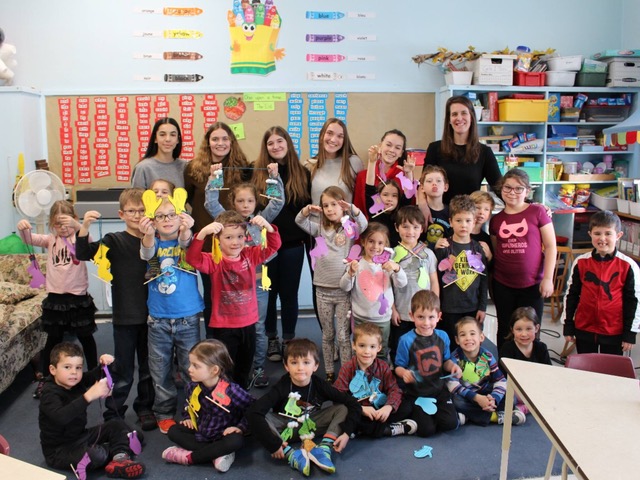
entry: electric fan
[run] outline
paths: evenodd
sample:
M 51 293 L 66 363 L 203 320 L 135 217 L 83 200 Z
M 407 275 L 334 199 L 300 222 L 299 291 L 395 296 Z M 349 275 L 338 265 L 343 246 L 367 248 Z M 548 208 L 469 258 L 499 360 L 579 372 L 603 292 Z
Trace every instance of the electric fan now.
M 50 210 L 54 202 L 65 199 L 65 191 L 64 186 L 60 178 L 53 173 L 47 170 L 35 170 L 25 174 L 15 186 L 13 194 L 16 208 L 21 215 L 30 219 L 39 224 L 45 224 L 48 220 Z

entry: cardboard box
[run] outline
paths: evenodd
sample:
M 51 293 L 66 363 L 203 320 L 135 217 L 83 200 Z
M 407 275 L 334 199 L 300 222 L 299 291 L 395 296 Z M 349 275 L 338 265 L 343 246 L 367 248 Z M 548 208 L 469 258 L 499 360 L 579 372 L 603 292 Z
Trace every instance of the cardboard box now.
M 513 66 L 514 60 L 518 57 L 515 55 L 498 55 L 484 54 L 479 58 L 472 62 L 472 66 L 474 74 L 473 79 L 474 84 L 479 85 L 513 85 Z
M 640 75 L 636 77 L 617 77 L 613 78 L 609 76 L 607 77 L 606 86 L 609 87 L 640 87 Z
M 616 179 L 615 175 L 611 174 L 572 174 L 562 173 L 562 181 L 569 181 L 574 182 L 587 183 L 595 181 L 607 181 L 611 180 L 615 181 Z
M 614 78 L 619 77 L 636 77 L 640 76 L 640 59 L 621 59 L 623 60 L 617 59 L 611 59 L 609 62 L 608 72 L 610 77 Z
M 594 59 L 597 60 L 602 60 L 607 59 L 613 57 L 636 57 L 640 58 L 640 50 L 630 50 L 632 49 L 622 50 L 610 49 L 595 54 L 591 57 Z

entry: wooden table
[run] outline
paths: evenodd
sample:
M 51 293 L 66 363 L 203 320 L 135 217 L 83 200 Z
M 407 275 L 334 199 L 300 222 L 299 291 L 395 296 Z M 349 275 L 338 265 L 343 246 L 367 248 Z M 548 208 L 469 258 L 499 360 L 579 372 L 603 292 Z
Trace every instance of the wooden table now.
M 552 450 L 547 467 L 545 478 L 549 478 L 557 450 L 574 473 L 579 479 L 606 480 L 640 478 L 640 389 L 637 380 L 504 358 L 501 365 L 508 377 L 500 475 L 500 480 L 506 480 L 511 436 L 514 391 L 521 398 L 552 443 Z M 566 479 L 566 466 L 562 474 Z
M 66 480 L 66 476 L 25 462 L 12 457 L 0 454 L 0 477 L 8 479 L 24 479 L 53 480 Z

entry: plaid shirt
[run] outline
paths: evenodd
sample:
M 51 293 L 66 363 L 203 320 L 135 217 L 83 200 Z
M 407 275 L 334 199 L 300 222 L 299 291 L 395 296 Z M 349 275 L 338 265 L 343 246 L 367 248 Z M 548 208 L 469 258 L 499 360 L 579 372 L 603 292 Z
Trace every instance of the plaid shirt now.
M 224 430 L 229 427 L 238 427 L 245 435 L 248 430 L 248 425 L 244 416 L 246 411 L 255 400 L 250 394 L 235 383 L 230 382 L 228 387 L 226 393 L 231 399 L 231 403 L 226 408 L 231 411 L 228 413 L 205 398 L 206 397 L 212 398 L 212 392 L 216 387 L 209 388 L 200 383 L 190 382 L 186 389 L 186 393 L 185 408 L 183 414 L 184 419 L 190 419 L 187 409 L 189 400 L 194 389 L 199 385 L 202 390 L 198 397 L 200 408 L 197 412 L 197 431 L 195 435 L 197 441 L 208 442 L 220 439 L 223 435 Z
M 402 401 L 402 392 L 396 381 L 395 377 L 391 369 L 387 363 L 377 357 L 371 366 L 366 369 L 365 373 L 369 383 L 374 377 L 380 380 L 379 388 L 381 392 L 387 395 L 387 400 L 385 405 L 390 405 L 394 412 L 397 411 Z M 354 377 L 358 369 L 357 358 L 354 356 L 349 362 L 343 365 L 333 386 L 340 391 L 345 392 L 350 394 L 349 384 Z M 369 399 L 359 402 L 364 406 L 371 406 Z

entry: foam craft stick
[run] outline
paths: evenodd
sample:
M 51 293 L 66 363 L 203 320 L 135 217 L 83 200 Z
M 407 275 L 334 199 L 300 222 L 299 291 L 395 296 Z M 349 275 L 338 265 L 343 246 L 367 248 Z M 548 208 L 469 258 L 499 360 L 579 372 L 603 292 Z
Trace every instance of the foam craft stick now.
M 45 277 L 40 268 L 34 254 L 29 254 L 30 264 L 27 268 L 27 272 L 31 275 L 30 287 L 35 288 L 39 288 L 45 285 L 46 281 Z
M 103 365 L 102 368 L 103 371 L 105 375 L 109 389 L 112 389 L 114 384 L 112 377 L 110 373 L 107 365 Z
M 135 430 L 129 433 L 128 432 L 129 442 L 129 446 L 132 451 L 135 455 L 139 455 L 142 451 L 142 446 L 140 441 L 137 435 L 137 433 Z
M 315 238 L 316 242 L 315 247 L 308 252 L 311 258 L 312 268 L 314 271 L 317 259 L 320 258 L 328 253 L 328 248 L 326 242 L 324 238 L 319 236 Z
M 415 400 L 415 404 L 421 408 L 425 413 L 429 415 L 433 415 L 437 412 L 437 408 L 436 399 L 431 397 L 419 397 Z
M 187 191 L 183 188 L 179 187 L 174 189 L 173 196 L 169 195 L 168 197 L 169 201 L 175 208 L 175 213 L 179 215 L 185 211 L 185 206 L 187 199 Z
M 271 288 L 272 281 L 271 280 L 268 276 L 268 270 L 267 266 L 263 264 L 261 268 L 262 273 L 261 280 L 261 289 L 264 291 L 269 291 Z
M 377 193 L 371 196 L 371 197 L 373 201 L 373 205 L 369 208 L 369 212 L 372 214 L 378 214 L 384 211 L 385 211 L 385 207 L 381 197 L 379 193 Z
M 145 190 L 142 196 L 142 200 L 145 208 L 145 216 L 151 219 L 155 219 L 155 212 L 162 202 L 162 198 L 158 198 L 153 190 Z
M 432 452 L 433 448 L 431 446 L 425 445 L 420 449 L 418 450 L 414 450 L 414 457 L 419 458 L 423 458 L 427 457 L 432 458 Z
M 205 396 L 206 399 L 215 405 L 219 407 L 228 413 L 230 413 L 230 410 L 225 407 L 217 402 L 212 398 L 207 396 Z

